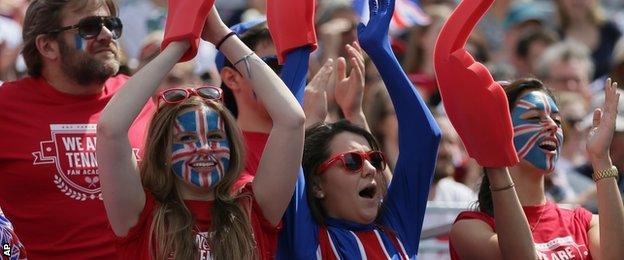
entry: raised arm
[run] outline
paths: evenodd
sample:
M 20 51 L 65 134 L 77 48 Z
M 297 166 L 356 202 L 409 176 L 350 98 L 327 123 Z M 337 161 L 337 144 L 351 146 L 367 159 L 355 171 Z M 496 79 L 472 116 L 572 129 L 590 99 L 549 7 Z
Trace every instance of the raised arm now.
M 128 131 L 132 123 L 143 107 L 157 89 L 163 79 L 187 50 L 189 46 L 189 42 L 172 42 L 154 59 L 128 80 L 125 84 L 106 106 L 98 122 L 97 137 L 97 158 L 104 202 L 106 208 L 109 221 L 114 232 L 119 236 L 125 235 L 131 227 L 136 224 L 145 203 L 145 198 L 139 174 L 139 170 L 128 137 Z
M 618 112 L 619 93 L 616 92 L 617 87 L 617 83 L 612 83 L 610 78 L 605 82 L 605 102 L 602 109 L 595 109 L 593 117 L 593 126 L 588 136 L 587 143 L 587 151 L 594 170 L 594 180 L 596 181 L 599 217 L 595 215 L 590 225 L 589 235 L 590 241 L 590 251 L 595 258 L 600 259 L 617 259 L 624 254 L 624 208 L 621 195 L 617 186 L 617 170 L 613 165 L 609 153 Z M 596 173 L 603 173 L 599 175 Z
M 221 46 L 221 50 L 243 76 L 249 79 L 254 92 L 263 102 L 268 113 L 272 119 L 273 125 L 254 180 L 252 185 L 257 202 L 260 206 L 266 219 L 275 225 L 279 222 L 289 202 L 293 192 L 294 186 L 301 163 L 303 149 L 304 127 L 305 117 L 303 111 L 294 96 L 280 78 L 257 56 L 241 41 L 236 37 L 228 37 Z M 214 43 L 218 42 L 230 32 L 218 15 L 214 7 L 204 29 L 203 38 Z
M 426 201 L 435 164 L 437 149 L 440 138 L 440 131 L 433 117 L 422 98 L 418 94 L 402 69 L 391 49 L 388 34 L 388 28 L 394 9 L 394 0 L 369 0 L 370 20 L 366 26 L 361 23 L 358 27 L 358 35 L 361 46 L 367 52 L 378 69 L 387 88 L 396 111 L 399 128 L 399 148 L 400 152 L 387 195 L 384 199 L 385 210 L 382 217 L 384 224 L 391 226 L 399 236 L 408 254 L 413 256 L 417 253 L 423 219 L 426 206 Z
M 518 161 L 513 141 L 513 129 L 506 96 L 500 84 L 496 83 L 487 69 L 482 64 L 475 62 L 471 55 L 464 48 L 466 42 L 477 22 L 483 16 L 494 0 L 463 0 L 444 24 L 437 41 L 434 56 L 435 69 L 440 91 L 447 115 L 460 136 L 470 156 L 476 159 L 481 166 L 487 167 L 487 175 L 490 182 L 496 226 L 496 233 L 481 220 L 461 220 L 454 224 L 451 233 L 451 240 L 459 256 L 466 259 L 533 259 L 537 257 L 528 223 L 512 184 L 512 179 L 506 167 L 515 165 Z

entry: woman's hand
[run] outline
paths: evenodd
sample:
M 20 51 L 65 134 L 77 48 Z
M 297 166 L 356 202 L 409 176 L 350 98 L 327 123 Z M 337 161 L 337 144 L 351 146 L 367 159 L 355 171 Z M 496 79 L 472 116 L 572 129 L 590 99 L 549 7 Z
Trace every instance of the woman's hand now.
M 388 33 L 390 22 L 394 12 L 395 0 L 369 0 L 370 18 L 367 25 L 360 23 L 357 28 L 358 35 L 358 39 L 362 47 L 370 54 L 371 50 L 381 47 L 390 50 L 390 43 Z
M 220 40 L 231 31 L 223 22 L 218 13 L 217 9 L 213 6 L 206 20 L 201 36 L 203 40 L 210 42 L 215 45 L 219 43 Z
M 340 58 L 337 63 L 337 75 L 335 91 L 335 100 L 345 116 L 345 118 L 353 123 L 354 117 L 363 117 L 362 103 L 364 92 L 365 83 L 364 74 L 365 69 L 363 52 L 357 42 L 353 42 L 353 46 L 348 44 L 345 47 L 349 55 L 349 61 L 351 65 L 351 70 L 348 77 L 346 74 L 346 59 Z
M 611 168 L 611 160 L 609 154 L 610 147 L 612 140 L 615 127 L 615 123 L 618 111 L 617 110 L 619 99 L 619 93 L 617 93 L 617 83 L 613 81 L 609 78 L 605 83 L 605 99 L 603 107 L 595 109 L 593 116 L 593 125 L 587 137 L 587 150 L 590 160 L 596 171 Z
M 320 122 L 324 122 L 328 112 L 327 99 L 327 88 L 330 83 L 330 77 L 334 69 L 332 64 L 334 63 L 332 59 L 328 59 L 326 62 L 308 84 L 305 89 L 305 94 L 303 107 L 306 117 L 306 128 L 312 125 Z

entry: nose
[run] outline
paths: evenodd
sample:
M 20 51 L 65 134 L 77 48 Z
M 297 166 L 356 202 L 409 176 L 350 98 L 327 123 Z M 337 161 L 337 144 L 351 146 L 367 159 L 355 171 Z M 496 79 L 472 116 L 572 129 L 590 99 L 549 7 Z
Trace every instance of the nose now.
M 97 40 L 100 41 L 111 41 L 113 38 L 113 33 L 107 28 L 102 23 L 100 32 L 97 36 Z
M 545 126 L 547 131 L 551 131 L 555 132 L 558 130 L 559 126 L 555 120 L 550 116 L 548 116 L 546 117 Z
M 197 153 L 200 155 L 208 155 L 210 152 L 210 143 L 205 140 L 199 140 L 201 141 L 197 142 L 197 148 L 198 146 Z
M 369 160 L 364 160 L 361 171 L 361 174 L 363 178 L 373 177 L 377 172 L 377 169 L 371 164 Z

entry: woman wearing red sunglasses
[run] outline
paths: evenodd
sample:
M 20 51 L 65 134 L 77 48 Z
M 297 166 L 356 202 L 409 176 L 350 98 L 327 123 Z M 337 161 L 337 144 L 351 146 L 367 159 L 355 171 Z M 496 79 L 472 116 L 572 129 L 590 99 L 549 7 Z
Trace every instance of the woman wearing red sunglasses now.
M 285 218 L 284 231 L 291 238 L 283 244 L 295 259 L 411 259 L 416 256 L 427 199 L 434 168 L 438 144 L 440 139 L 440 131 L 431 113 L 406 76 L 393 54 L 388 37 L 388 26 L 394 10 L 394 0 L 371 0 L 370 20 L 366 26 L 361 24 L 358 28 L 359 42 L 378 68 L 394 104 L 399 125 L 400 153 L 390 183 L 386 176 L 386 162 L 374 137 L 367 130 L 346 121 L 317 124 L 306 130 L 303 163 L 306 187 L 305 192 L 295 194 L 295 216 Z
M 217 45 L 242 74 L 249 78 L 255 93 L 264 103 L 273 121 L 271 132 L 253 182 L 243 185 L 236 183 L 243 166 L 245 156 L 240 131 L 234 118 L 221 103 L 221 90 L 213 87 L 167 90 L 160 95 L 159 106 L 150 125 L 144 154 L 140 162 L 128 144 L 127 131 L 143 105 L 157 89 L 161 80 L 188 50 L 189 44 L 185 41 L 172 42 L 153 60 L 132 77 L 106 107 L 98 124 L 97 154 L 104 202 L 112 229 L 118 237 L 117 246 L 123 259 L 268 259 L 272 257 L 277 235 L 277 226 L 290 200 L 302 158 L 304 113 L 294 97 L 276 74 L 236 37 L 231 35 L 213 7 L 203 30 L 203 38 Z

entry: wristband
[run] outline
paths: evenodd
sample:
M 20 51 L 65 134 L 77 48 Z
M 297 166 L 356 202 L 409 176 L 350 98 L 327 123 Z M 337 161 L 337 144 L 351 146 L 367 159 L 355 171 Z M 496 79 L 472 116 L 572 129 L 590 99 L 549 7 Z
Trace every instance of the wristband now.
M 492 186 L 489 187 L 491 192 L 496 192 L 505 190 L 513 188 L 516 185 L 513 182 L 512 183 L 506 186 L 499 188 L 492 188 Z
M 217 50 L 220 50 L 221 45 L 230 37 L 234 35 L 235 35 L 237 34 L 233 31 L 230 32 L 223 37 L 215 46 Z
M 619 174 L 618 171 L 618 169 L 614 166 L 610 166 L 612 167 L 608 169 L 595 172 L 594 173 L 592 176 L 593 179 L 595 183 L 596 182 L 602 179 L 614 177 L 615 178 L 617 178 Z

